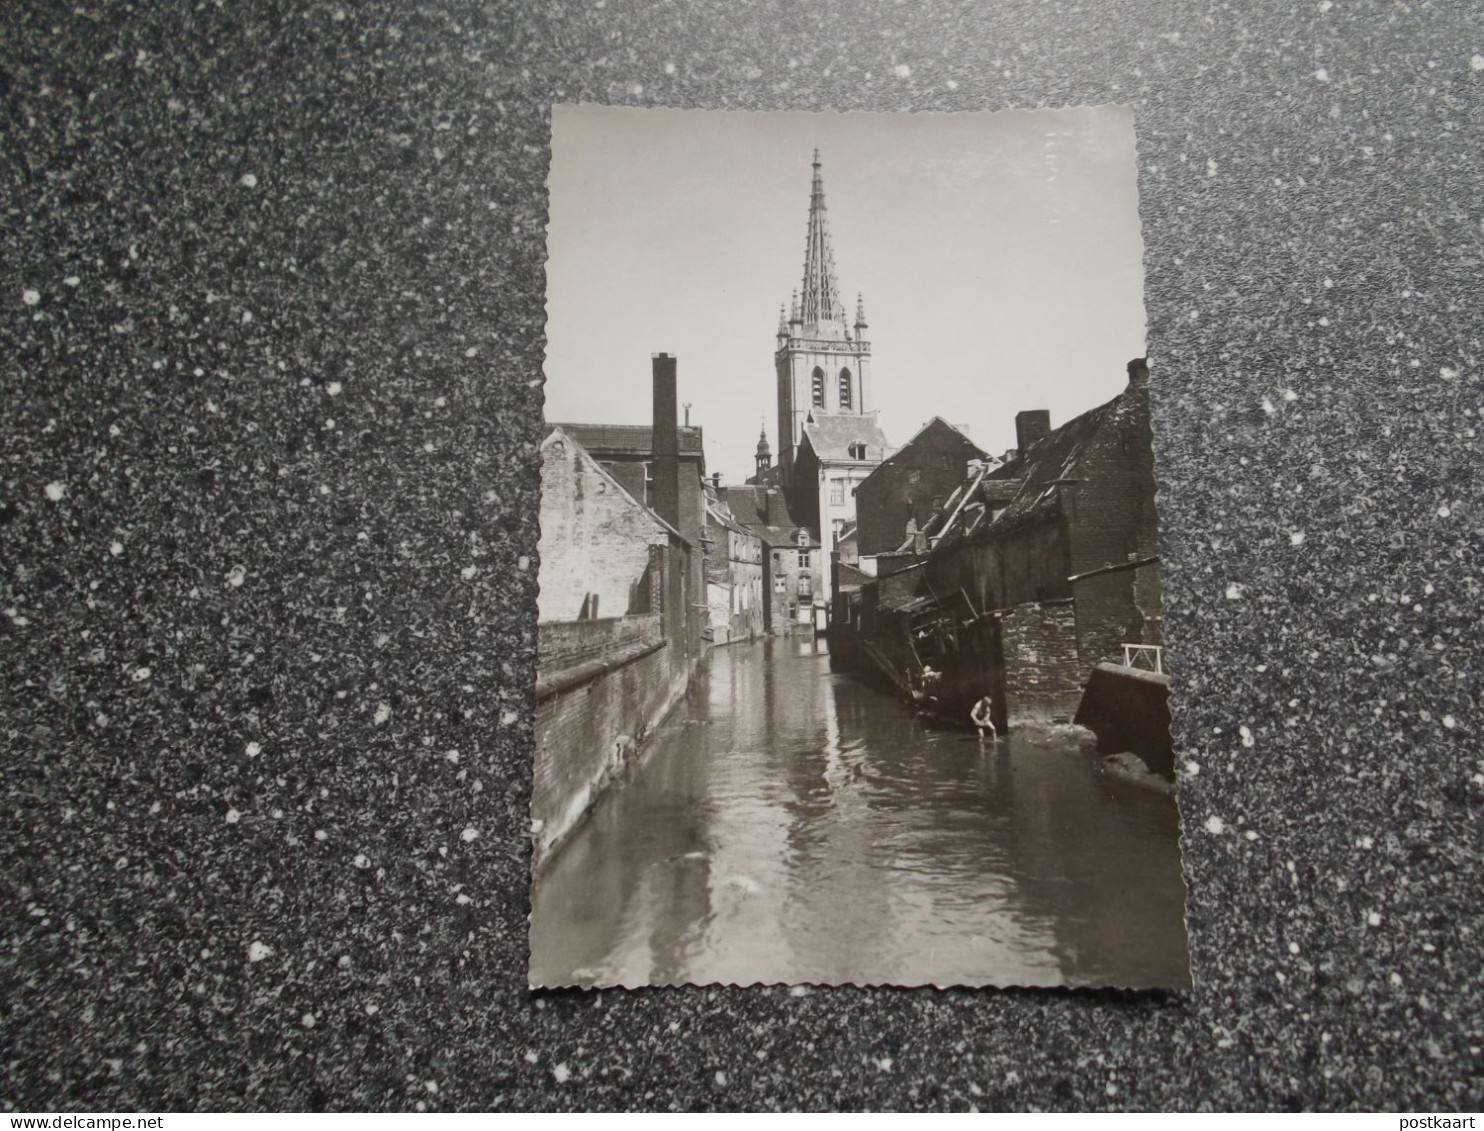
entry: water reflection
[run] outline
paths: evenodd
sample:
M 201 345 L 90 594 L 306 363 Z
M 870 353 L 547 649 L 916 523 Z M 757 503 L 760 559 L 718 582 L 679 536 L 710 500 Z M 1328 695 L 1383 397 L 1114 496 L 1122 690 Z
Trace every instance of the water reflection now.
M 1097 758 L 1018 735 L 994 745 L 957 731 L 928 729 L 897 700 L 829 669 L 828 658 L 805 638 L 786 638 L 716 650 L 689 698 L 652 737 L 642 764 L 606 798 L 538 877 L 533 894 L 531 979 L 535 985 L 672 984 L 718 982 L 1179 986 L 1188 984 L 1174 801 L 1100 773 Z

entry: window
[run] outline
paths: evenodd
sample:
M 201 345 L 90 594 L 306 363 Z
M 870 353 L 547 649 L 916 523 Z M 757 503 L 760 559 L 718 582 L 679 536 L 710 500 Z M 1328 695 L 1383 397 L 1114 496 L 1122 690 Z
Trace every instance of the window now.
M 825 375 L 821 368 L 815 367 L 812 376 L 812 402 L 815 407 L 823 407 L 825 403 Z
M 859 460 L 864 461 L 867 457 L 867 450 L 866 445 L 862 442 L 857 441 L 849 445 L 849 455 L 852 460 Z
M 845 502 L 845 481 L 841 479 L 831 479 L 829 487 L 829 501 L 831 506 L 842 506 Z
M 852 389 L 851 374 L 849 368 L 841 368 L 839 376 L 839 405 L 842 410 L 849 410 L 852 406 Z
M 646 506 L 652 505 L 654 483 L 653 472 L 653 464 L 647 461 L 643 463 L 644 484 L 643 493 L 643 501 Z
M 798 553 L 798 567 L 801 569 L 808 569 L 810 565 L 810 552 L 806 550 L 800 550 Z

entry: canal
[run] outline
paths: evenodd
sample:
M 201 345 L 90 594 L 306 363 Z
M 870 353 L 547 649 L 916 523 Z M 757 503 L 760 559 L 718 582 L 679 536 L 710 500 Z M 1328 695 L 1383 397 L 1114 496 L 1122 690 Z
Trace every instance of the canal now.
M 899 699 L 832 669 L 822 641 L 788 636 L 714 650 L 689 694 L 645 744 L 642 762 L 602 798 L 572 837 L 538 873 L 532 895 L 531 982 L 533 986 L 728 983 L 1188 986 L 1176 805 L 1171 797 L 1104 774 L 1099 756 L 1078 750 L 1072 741 L 1018 733 L 996 744 L 956 730 L 927 727 Z

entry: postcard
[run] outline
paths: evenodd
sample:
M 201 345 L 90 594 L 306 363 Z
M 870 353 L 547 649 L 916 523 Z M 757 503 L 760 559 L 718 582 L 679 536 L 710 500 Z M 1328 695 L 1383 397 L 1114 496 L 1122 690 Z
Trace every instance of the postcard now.
M 1162 614 L 1157 518 L 1145 325 L 1133 110 L 1119 106 L 963 114 L 733 113 L 574 106 L 554 108 L 539 581 L 530 981 L 533 988 L 730 984 L 1185 987 L 1190 983 Z

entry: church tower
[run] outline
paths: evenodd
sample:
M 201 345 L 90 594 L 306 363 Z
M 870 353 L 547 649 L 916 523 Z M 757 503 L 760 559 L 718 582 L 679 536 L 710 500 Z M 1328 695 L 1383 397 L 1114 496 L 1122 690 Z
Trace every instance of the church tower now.
M 829 234 L 819 152 L 814 150 L 813 167 L 802 290 L 795 292 L 787 317 L 780 313 L 775 360 L 779 413 L 778 460 L 783 483 L 790 486 L 798 448 L 805 424 L 821 422 L 823 416 L 867 416 L 866 396 L 870 354 L 863 303 L 859 298 L 853 325 L 840 294 Z

